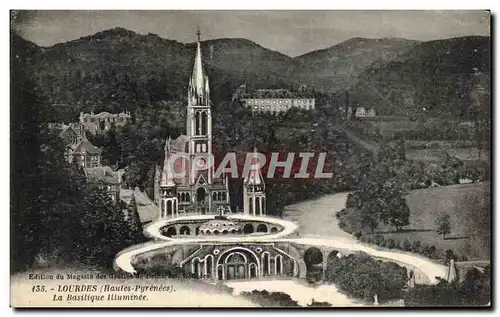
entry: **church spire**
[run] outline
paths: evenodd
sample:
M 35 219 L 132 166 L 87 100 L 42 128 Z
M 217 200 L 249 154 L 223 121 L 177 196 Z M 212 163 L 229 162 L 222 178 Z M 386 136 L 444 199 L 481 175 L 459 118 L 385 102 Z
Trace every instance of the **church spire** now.
M 257 154 L 257 149 L 255 145 L 254 147 L 251 162 L 251 167 L 248 175 L 246 176 L 244 180 L 244 184 L 253 185 L 263 185 L 264 183 L 259 161 Z
M 165 156 L 160 186 L 163 187 L 175 187 L 176 185 L 174 181 L 173 173 L 172 170 L 173 166 L 171 166 L 172 164 L 173 163 L 169 161 L 170 155 L 171 157 L 170 146 L 171 139 L 172 138 L 168 137 L 165 143 Z
M 194 64 L 192 76 L 190 80 L 190 94 L 192 95 L 193 101 L 197 101 L 198 104 L 204 106 L 208 105 L 209 101 L 208 78 L 205 73 L 203 68 L 200 39 L 201 41 L 201 33 L 198 27 L 197 34 L 197 45 Z

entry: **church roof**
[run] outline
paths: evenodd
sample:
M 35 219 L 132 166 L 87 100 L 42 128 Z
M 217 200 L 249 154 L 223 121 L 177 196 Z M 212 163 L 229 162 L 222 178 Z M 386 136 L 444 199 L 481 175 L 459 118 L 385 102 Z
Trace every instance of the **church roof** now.
M 199 228 L 200 232 L 203 233 L 208 234 L 208 233 L 212 234 L 225 233 L 235 233 L 241 230 L 241 224 L 227 220 L 223 219 L 214 219 L 216 220 L 211 220 L 202 224 Z
M 251 162 L 252 165 L 250 169 L 249 174 L 245 176 L 244 180 L 244 184 L 255 185 L 259 185 L 264 184 L 264 182 L 262 174 L 260 169 L 259 162 L 257 154 L 258 153 L 256 148 L 254 148 L 254 150 Z
M 180 136 L 173 140 L 171 140 L 170 149 L 172 153 L 179 152 L 179 151 L 182 152 L 186 151 L 186 144 L 189 140 L 189 137 L 185 135 L 180 135 Z
M 84 138 L 80 141 L 80 142 L 71 147 L 72 152 L 81 152 L 82 150 L 89 154 L 91 154 L 96 155 L 101 154 L 102 151 L 98 148 L 93 145 L 88 139 Z
M 116 116 L 123 117 L 131 117 L 131 115 L 127 112 L 121 112 L 117 114 L 112 113 L 105 111 L 95 114 L 93 113 L 85 113 L 81 115 L 85 118 L 92 117 L 97 118 L 116 117 Z

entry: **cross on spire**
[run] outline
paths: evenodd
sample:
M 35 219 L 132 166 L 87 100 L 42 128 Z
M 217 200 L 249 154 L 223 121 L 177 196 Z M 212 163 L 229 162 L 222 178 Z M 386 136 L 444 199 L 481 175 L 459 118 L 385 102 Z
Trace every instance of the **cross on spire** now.
M 199 26 L 198 27 L 197 32 L 196 33 L 198 41 L 199 42 L 200 42 L 201 36 L 201 34 Z

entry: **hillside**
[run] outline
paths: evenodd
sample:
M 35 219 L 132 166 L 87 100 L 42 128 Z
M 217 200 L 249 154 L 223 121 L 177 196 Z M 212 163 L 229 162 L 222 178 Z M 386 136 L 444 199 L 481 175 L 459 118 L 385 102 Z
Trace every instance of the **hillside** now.
M 424 232 L 424 236 L 429 239 L 435 239 L 441 245 L 453 249 L 458 253 L 468 254 L 471 259 L 490 259 L 490 221 L 491 217 L 490 192 L 490 183 L 482 183 L 455 185 L 434 188 L 415 190 L 410 193 L 407 197 L 407 203 L 411 212 L 411 228 L 414 229 L 426 230 L 435 228 L 435 219 L 445 210 L 449 211 L 452 230 L 448 240 L 443 240 L 434 236 L 435 232 Z
M 355 106 L 375 107 L 379 114 L 394 115 L 407 115 L 422 112 L 430 112 L 433 116 L 447 113 L 452 115 L 465 116 L 470 105 L 470 95 L 478 78 L 481 78 L 481 84 L 489 92 L 490 46 L 490 37 L 471 36 L 426 42 L 417 45 L 406 53 L 387 63 L 376 63 L 361 73 L 358 82 L 350 90 L 351 104 Z M 475 75 L 474 67 L 480 73 Z
M 419 43 L 418 41 L 396 38 L 369 39 L 367 38 L 353 38 L 328 48 L 311 52 L 297 57 L 294 60 L 297 66 L 294 74 L 307 85 L 315 86 L 317 90 L 332 91 L 332 92 L 347 88 L 356 83 L 358 75 L 373 63 L 377 62 L 381 63 L 390 61 L 407 52 Z
M 206 69 L 211 81 L 212 101 L 216 104 L 229 99 L 240 85 L 246 83 L 249 88 L 295 88 L 304 83 L 314 88 L 318 92 L 337 92 L 340 99 L 329 101 L 344 106 L 347 101 L 354 106 L 376 107 L 380 114 L 408 115 L 426 109 L 436 115 L 452 111 L 453 115 L 463 115 L 469 106 L 469 95 L 474 85 L 473 70 L 474 66 L 482 73 L 474 77 L 480 78 L 484 87 L 489 89 L 489 69 L 490 39 L 486 37 L 463 37 L 422 43 L 404 39 L 372 39 L 354 38 L 324 50 L 315 51 L 295 58 L 267 49 L 247 39 L 219 39 L 204 41 L 202 47 Z M 191 70 L 195 43 L 186 44 L 162 38 L 154 34 L 141 35 L 121 28 L 116 28 L 49 47 L 39 47 L 16 36 L 11 44 L 28 57 L 34 79 L 50 103 L 59 104 L 61 119 L 74 117 L 81 111 L 111 111 L 134 110 L 138 103 L 152 103 L 163 100 L 184 100 Z M 341 99 L 346 88 L 350 90 L 349 99 Z
M 35 55 L 33 65 L 35 69 L 36 80 L 53 103 L 77 105 L 77 112 L 81 109 L 88 111 L 96 109 L 112 111 L 129 109 L 138 102 L 152 103 L 161 100 L 182 100 L 185 96 L 192 65 L 195 47 L 194 43 L 186 44 L 161 38 L 154 34 L 142 35 L 120 28 L 116 28 L 72 41 L 41 49 Z M 276 52 L 268 50 L 250 41 L 242 39 L 221 39 L 202 42 L 205 67 L 211 80 L 213 101 L 217 102 L 229 98 L 239 85 L 245 83 L 262 87 L 275 87 L 286 86 L 291 82 L 286 75 L 289 69 L 291 58 Z

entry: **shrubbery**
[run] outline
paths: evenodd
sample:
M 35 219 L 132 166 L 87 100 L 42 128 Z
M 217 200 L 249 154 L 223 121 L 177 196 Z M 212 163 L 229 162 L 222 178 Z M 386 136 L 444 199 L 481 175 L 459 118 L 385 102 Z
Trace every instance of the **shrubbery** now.
M 364 253 L 359 252 L 341 258 L 330 263 L 327 268 L 326 275 L 326 280 L 334 284 L 341 290 L 351 296 L 363 299 L 372 299 L 376 293 L 381 301 L 383 300 L 401 297 L 401 291 L 407 282 L 407 269 L 391 262 L 384 262 L 376 260 Z
M 402 249 L 406 251 L 411 251 L 412 247 L 412 245 L 410 241 L 406 239 L 405 239 L 402 245 Z
M 460 257 L 451 250 L 449 249 L 445 251 L 434 246 L 428 245 L 423 245 L 418 240 L 411 242 L 407 239 L 402 242 L 398 240 L 391 238 L 385 239 L 383 235 L 379 234 L 373 235 L 362 235 L 361 232 L 357 232 L 353 235 L 362 242 L 373 244 L 390 249 L 398 249 L 409 252 L 417 253 L 422 255 L 431 259 L 439 260 L 443 260 L 444 264 L 449 264 L 451 259 L 465 261 L 467 261 L 467 257 L 463 256 Z
M 269 292 L 265 290 L 261 291 L 255 290 L 251 292 L 242 292 L 241 295 L 264 307 L 271 307 L 275 306 L 282 307 L 300 307 L 297 301 L 292 300 L 292 299 L 288 294 L 280 292 Z

